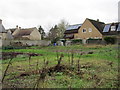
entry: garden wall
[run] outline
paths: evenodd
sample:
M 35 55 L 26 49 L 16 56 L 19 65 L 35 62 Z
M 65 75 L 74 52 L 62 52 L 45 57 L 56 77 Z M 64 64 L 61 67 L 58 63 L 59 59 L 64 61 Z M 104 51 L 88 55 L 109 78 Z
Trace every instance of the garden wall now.
M 85 42 L 88 44 L 106 44 L 104 43 L 106 42 L 101 39 L 89 39 Z
M 24 46 L 25 45 L 30 46 L 34 45 L 43 46 L 48 46 L 51 42 L 52 41 L 40 40 L 3 40 L 2 42 L 2 46 L 8 46 L 13 45 L 19 42 L 20 43 Z

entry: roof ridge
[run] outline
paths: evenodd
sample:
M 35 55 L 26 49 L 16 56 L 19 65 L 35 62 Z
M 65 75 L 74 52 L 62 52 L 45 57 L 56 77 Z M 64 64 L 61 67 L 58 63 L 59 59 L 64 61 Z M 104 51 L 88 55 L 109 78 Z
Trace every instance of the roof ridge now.
M 20 28 L 23 29 L 32 29 L 37 27 L 32 27 L 30 28 Z
M 104 24 L 106 23 L 99 21 L 87 18 L 89 21 L 92 21 Z
M 35 29 L 33 28 L 21 28 L 21 30 L 29 30 L 33 31 Z

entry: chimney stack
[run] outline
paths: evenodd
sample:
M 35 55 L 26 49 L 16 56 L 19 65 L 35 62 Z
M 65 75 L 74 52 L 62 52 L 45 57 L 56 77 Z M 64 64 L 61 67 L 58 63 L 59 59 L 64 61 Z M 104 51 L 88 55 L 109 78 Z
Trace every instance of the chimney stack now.
M 0 18 L 0 24 L 2 24 L 2 20 Z
M 99 19 L 97 19 L 97 22 L 99 22 Z

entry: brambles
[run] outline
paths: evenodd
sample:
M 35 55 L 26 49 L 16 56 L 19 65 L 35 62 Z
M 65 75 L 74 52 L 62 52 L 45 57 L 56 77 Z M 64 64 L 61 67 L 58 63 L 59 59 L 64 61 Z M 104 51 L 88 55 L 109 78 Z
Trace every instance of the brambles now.
M 13 58 L 12 57 L 9 61 L 9 62 L 5 70 L 3 75 L 1 83 L 2 81 L 2 84 L 4 80 L 7 72 L 11 63 L 11 62 Z
M 38 47 L 32 47 L 33 49 L 29 49 L 14 50 L 15 53 L 20 52 L 18 55 L 17 53 L 15 58 L 14 56 L 14 60 L 12 60 L 11 65 L 10 65 L 6 75 L 3 83 L 3 87 L 13 87 L 20 88 L 24 87 L 29 88 L 68 88 L 94 88 L 92 87 L 98 88 L 102 88 L 108 87 L 106 88 L 113 87 L 117 87 L 118 83 L 117 82 L 117 72 L 118 70 L 117 65 L 117 61 L 115 57 L 116 56 L 115 49 L 112 48 L 114 47 L 104 46 L 98 47 L 94 45 L 95 46 L 75 46 L 63 47 L 59 46 L 53 47 L 53 46 L 41 48 L 39 49 L 34 49 L 34 48 L 40 48 Z M 4 72 L 8 63 L 3 63 L 3 72 Z M 33 57 L 31 58 L 30 59 L 30 69 L 29 66 L 29 57 Z M 13 50 L 8 50 L 9 52 L 9 53 Z M 9 60 L 3 60 L 3 62 L 7 61 Z M 3 52 L 8 52 L 3 50 Z M 12 54 L 7 54 L 9 56 Z M 26 60 L 21 60 L 24 58 Z M 12 71 L 13 72 L 15 73 L 13 75 Z

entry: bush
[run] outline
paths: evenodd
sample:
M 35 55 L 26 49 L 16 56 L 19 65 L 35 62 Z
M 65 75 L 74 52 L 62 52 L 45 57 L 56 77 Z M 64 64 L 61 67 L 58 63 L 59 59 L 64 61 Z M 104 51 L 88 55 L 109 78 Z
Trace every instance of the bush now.
M 104 37 L 104 41 L 105 40 L 107 44 L 115 44 L 117 39 L 115 38 L 117 37 Z
M 58 37 L 54 38 L 56 39 L 51 40 L 51 43 L 57 43 L 55 42 L 59 41 L 60 38 Z

